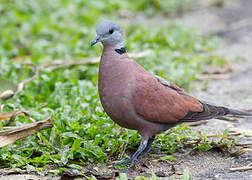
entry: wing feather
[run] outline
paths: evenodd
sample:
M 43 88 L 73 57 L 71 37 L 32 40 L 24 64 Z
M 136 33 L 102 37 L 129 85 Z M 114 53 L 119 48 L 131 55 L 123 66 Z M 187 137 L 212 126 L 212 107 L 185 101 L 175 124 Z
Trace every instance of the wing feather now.
M 160 80 L 156 78 L 150 73 L 142 73 L 136 76 L 137 80 L 134 94 L 133 92 L 133 103 L 137 114 L 142 117 L 146 120 L 153 122 L 166 123 L 175 123 L 179 122 L 179 120 L 184 118 L 190 111 L 195 112 L 200 112 L 204 110 L 200 102 L 196 99 L 188 95 L 185 91 L 174 85 L 170 83 L 165 83 L 165 81 L 160 82 Z

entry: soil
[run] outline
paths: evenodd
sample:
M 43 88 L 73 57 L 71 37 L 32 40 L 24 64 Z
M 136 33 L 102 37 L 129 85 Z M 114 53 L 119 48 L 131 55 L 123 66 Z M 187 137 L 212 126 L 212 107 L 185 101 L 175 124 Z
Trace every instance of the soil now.
M 232 0 L 225 2 L 223 7 L 213 6 L 213 1 L 207 0 L 202 0 L 197 10 L 183 14 L 181 17 L 176 18 L 176 21 L 197 30 L 204 35 L 214 34 L 224 39 L 223 43 L 214 54 L 225 57 L 225 59 L 228 59 L 232 68 L 232 72 L 226 72 L 224 78 L 218 78 L 210 81 L 205 90 L 201 90 L 206 81 L 198 81 L 193 84 L 196 88 L 191 94 L 200 99 L 206 100 L 214 103 L 244 110 L 252 110 L 252 16 L 252 0 Z M 188 155 L 181 153 L 174 154 L 180 160 L 176 163 L 158 162 L 154 162 L 160 155 L 150 153 L 136 164 L 136 167 L 129 170 L 124 171 L 129 177 L 144 176 L 151 177 L 152 171 L 161 179 L 169 179 L 170 176 L 179 179 L 187 167 L 190 175 L 194 180 L 247 180 L 252 179 L 252 170 L 244 171 L 230 172 L 228 168 L 235 167 L 243 167 L 252 163 L 252 151 L 249 151 L 238 157 L 232 157 L 229 153 L 225 153 L 218 150 L 213 150 L 205 152 L 198 152 Z M 213 134 L 221 132 L 225 129 L 231 130 L 232 128 L 247 129 L 252 129 L 252 118 L 238 118 L 238 122 L 222 121 L 213 119 L 208 121 L 208 123 L 197 127 L 192 127 L 195 131 L 200 130 L 208 134 Z M 111 167 L 103 167 L 102 165 L 95 167 L 87 167 L 85 171 L 98 169 L 104 172 L 96 172 L 98 177 L 105 179 L 104 173 L 109 179 L 119 173 Z M 1 179 L 59 179 L 60 177 L 42 177 L 31 175 L 11 175 L 0 178 Z M 247 143 L 252 144 L 252 137 L 243 137 L 240 143 Z M 71 172 L 64 175 L 71 179 Z M 139 21 L 143 18 L 141 16 L 134 21 Z M 160 18 L 163 23 L 168 20 Z M 149 21 L 155 22 L 155 18 Z

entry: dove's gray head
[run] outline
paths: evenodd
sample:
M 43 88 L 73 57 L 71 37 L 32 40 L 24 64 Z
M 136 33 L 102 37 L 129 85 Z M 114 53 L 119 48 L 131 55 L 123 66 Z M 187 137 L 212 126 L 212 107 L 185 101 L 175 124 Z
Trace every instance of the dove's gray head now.
M 96 32 L 97 34 L 96 39 L 92 42 L 92 46 L 99 42 L 102 42 L 103 45 L 111 45 L 115 46 L 116 49 L 120 49 L 120 48 L 124 47 L 123 38 L 123 32 L 121 28 L 117 23 L 107 20 L 106 20 L 97 25 Z

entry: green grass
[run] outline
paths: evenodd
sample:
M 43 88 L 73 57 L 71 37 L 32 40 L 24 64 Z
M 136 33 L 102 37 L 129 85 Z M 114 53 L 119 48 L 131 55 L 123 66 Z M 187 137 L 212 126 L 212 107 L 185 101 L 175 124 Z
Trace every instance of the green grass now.
M 117 16 L 119 11 L 129 11 L 135 16 L 141 11 L 147 16 L 153 16 L 159 13 L 174 13 L 184 6 L 183 2 L 192 3 L 188 1 L 172 1 L 170 5 L 164 6 L 162 1 L 150 1 L 146 0 L 134 1 L 121 1 L 110 0 L 106 1 L 56 0 L 1 0 L 0 7 L 0 76 L 8 79 L 16 83 L 30 75 L 29 69 L 20 70 L 21 66 L 17 59 L 25 60 L 39 65 L 57 59 L 72 59 L 86 57 L 95 57 L 101 54 L 101 46 L 91 48 L 90 43 L 95 36 L 95 29 L 100 20 L 106 18 L 114 20 L 122 24 L 127 39 L 126 45 L 129 52 L 138 52 L 148 49 L 152 49 L 153 53 L 147 57 L 135 59 L 148 70 L 176 83 L 181 86 L 188 89 L 190 82 L 196 79 L 195 75 L 203 71 L 203 65 L 218 62 L 223 60 L 217 57 L 211 57 L 206 53 L 216 48 L 216 39 L 212 37 L 201 37 L 193 30 L 169 21 L 166 26 L 162 26 L 145 23 L 135 24 Z M 115 124 L 111 120 L 104 112 L 100 103 L 97 91 L 97 80 L 98 64 L 90 65 L 75 66 L 54 71 L 48 71 L 42 68 L 39 78 L 27 85 L 21 93 L 9 100 L 4 102 L 6 105 L 3 111 L 20 110 L 28 110 L 34 119 L 39 120 L 51 117 L 55 119 L 54 128 L 39 132 L 44 145 L 39 144 L 39 138 L 35 135 L 30 136 L 24 140 L 20 140 L 13 144 L 0 149 L 0 168 L 21 168 L 27 165 L 31 166 L 40 173 L 50 165 L 55 164 L 58 168 L 79 167 L 92 163 L 106 163 L 112 160 L 116 160 L 119 156 L 124 156 L 126 149 L 135 149 L 138 145 L 140 137 L 135 131 L 121 128 Z M 164 133 L 158 137 L 155 146 L 172 153 L 183 147 L 182 140 L 192 133 L 188 128 L 176 127 L 168 137 Z M 31 122 L 28 119 L 20 115 L 11 125 L 16 126 Z M 5 124 L 0 121 L 0 129 Z

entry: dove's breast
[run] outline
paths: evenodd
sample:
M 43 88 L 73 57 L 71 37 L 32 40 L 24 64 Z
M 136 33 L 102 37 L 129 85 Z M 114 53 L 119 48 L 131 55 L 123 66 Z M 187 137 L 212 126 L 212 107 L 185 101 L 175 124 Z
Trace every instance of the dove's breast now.
M 98 87 L 101 103 L 105 111 L 111 118 L 111 119 L 115 121 L 122 126 L 128 128 L 135 129 L 130 121 L 132 120 L 131 116 L 133 116 L 132 101 L 132 89 L 134 89 L 136 78 L 134 74 L 135 69 L 132 60 L 125 59 L 117 59 L 113 61 L 110 58 L 107 62 L 107 59 L 102 59 L 99 70 L 99 76 Z

